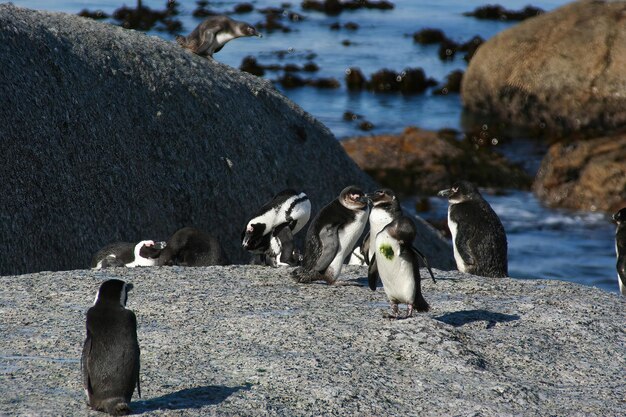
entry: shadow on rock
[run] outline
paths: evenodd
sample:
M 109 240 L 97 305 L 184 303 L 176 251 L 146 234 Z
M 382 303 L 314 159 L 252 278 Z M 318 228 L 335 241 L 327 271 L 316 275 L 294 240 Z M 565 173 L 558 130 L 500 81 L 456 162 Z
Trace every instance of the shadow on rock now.
M 486 311 L 488 310 L 467 310 L 465 311 L 459 311 L 445 314 L 435 318 L 435 319 L 455 327 L 459 327 L 472 322 L 481 321 L 488 321 L 487 328 L 493 328 L 497 323 L 501 323 L 519 320 L 521 316 L 514 314 L 508 314 Z
M 158 410 L 176 410 L 196 408 L 200 408 L 204 406 L 218 404 L 222 402 L 231 395 L 241 390 L 250 390 L 251 384 L 244 384 L 244 385 L 232 387 L 224 386 L 206 386 L 183 389 L 173 393 L 150 399 L 133 402 L 131 405 L 134 414 L 138 414 Z

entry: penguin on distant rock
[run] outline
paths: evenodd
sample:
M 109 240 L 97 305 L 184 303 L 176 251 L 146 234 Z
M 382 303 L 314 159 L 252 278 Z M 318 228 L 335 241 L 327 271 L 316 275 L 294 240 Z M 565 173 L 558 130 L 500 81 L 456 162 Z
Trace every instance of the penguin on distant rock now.
M 263 205 L 247 223 L 241 236 L 243 248 L 258 257 L 260 262 L 254 262 L 275 266 L 295 266 L 300 262 L 299 253 L 295 247 L 294 240 L 294 235 L 300 231 L 309 220 L 311 211 L 311 203 L 307 195 L 303 192 L 299 193 L 290 189 L 277 193 L 270 201 Z
M 180 36 L 176 36 L 176 41 L 183 47 L 200 56 L 211 57 L 214 53 L 219 52 L 226 43 L 235 38 L 255 36 L 262 37 L 254 27 L 244 22 L 236 21 L 227 16 L 220 15 L 208 17 L 201 23 L 186 37 Z
M 386 317 L 393 318 L 401 318 L 398 307 L 399 302 L 407 304 L 407 311 L 405 317 L 412 317 L 413 311 L 424 312 L 429 311 L 429 305 L 422 296 L 421 287 L 421 280 L 419 268 L 419 261 L 424 259 L 423 255 L 413 246 L 413 242 L 416 237 L 416 229 L 412 220 L 406 216 L 400 215 L 384 227 L 371 242 L 370 247 L 374 249 L 368 271 L 368 280 L 370 288 L 375 292 L 379 276 L 382 282 L 384 290 L 390 302 L 392 312 Z M 436 282 L 432 271 L 428 268 L 434 283 Z
M 101 284 L 93 306 L 87 311 L 86 324 L 87 335 L 83 347 L 81 359 L 82 379 L 89 406 L 94 410 L 103 411 L 112 415 L 125 415 L 131 412 L 129 405 L 136 386 L 140 398 L 141 394 L 139 379 L 140 365 L 140 350 L 137 337 L 137 326 L 135 314 L 126 308 L 128 293 L 133 287 L 130 283 L 115 279 L 110 279 Z
M 162 250 L 158 260 L 158 265 L 173 266 L 183 266 L 194 267 L 218 265 L 228 265 L 230 263 L 217 238 L 193 227 L 185 227 L 176 231 L 168 240 L 165 249 Z
M 619 290 L 622 295 L 626 295 L 626 208 L 623 208 L 613 215 L 613 219 L 617 224 L 615 239 L 616 239 L 617 270 Z
M 507 238 L 503 225 L 495 212 L 472 183 L 465 181 L 454 183 L 452 188 L 440 191 L 437 195 L 447 197 L 449 202 L 448 215 L 448 225 L 451 233 L 455 260 L 459 271 L 476 275 L 488 277 L 506 277 L 508 273 L 507 246 Z
M 152 266 L 156 265 L 161 252 L 166 245 L 166 242 L 155 242 L 152 240 L 145 240 L 138 243 L 118 242 L 108 245 L 98 251 L 94 256 L 91 262 L 91 268 L 98 269 L 110 267 L 117 267 L 124 266 L 128 267 L 145 266 Z
M 342 190 L 339 197 L 321 209 L 310 225 L 307 232 L 303 265 L 292 272 L 292 276 L 295 281 L 301 283 L 307 283 L 318 280 L 323 280 L 330 284 L 334 284 L 340 274 L 344 261 L 350 254 L 366 226 L 369 212 L 368 199 L 361 189 L 355 186 L 348 186 Z

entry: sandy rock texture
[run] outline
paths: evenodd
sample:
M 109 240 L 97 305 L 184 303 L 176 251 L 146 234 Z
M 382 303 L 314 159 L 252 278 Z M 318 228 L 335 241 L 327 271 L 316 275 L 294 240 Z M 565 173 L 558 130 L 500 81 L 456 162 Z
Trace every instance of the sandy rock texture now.
M 540 199 L 550 206 L 561 207 L 590 211 L 600 210 L 612 213 L 626 206 L 626 134 L 617 135 L 567 143 L 557 143 L 551 146 L 543 160 L 533 185 L 533 190 Z
M 469 65 L 464 77 L 461 90 L 464 106 L 472 112 L 491 114 L 506 122 L 539 131 L 546 130 L 564 133 L 571 131 L 602 131 L 626 126 L 626 78 L 623 73 L 626 66 L 626 1 L 606 1 L 584 0 L 571 3 L 548 13 L 527 20 L 498 34 L 481 45 Z
M 486 187 L 529 188 L 531 180 L 522 168 L 508 161 L 502 156 L 487 149 L 476 149 L 473 144 L 459 141 L 443 133 L 425 130 L 414 127 L 408 127 L 400 135 L 382 135 L 358 137 L 341 141 L 342 145 L 350 157 L 366 172 L 383 185 L 408 194 L 423 193 L 434 193 L 449 186 L 460 179 L 465 179 Z
M 250 257 L 240 247 L 240 234 L 249 216 L 276 193 L 288 187 L 303 191 L 311 198 L 314 212 L 335 198 L 346 185 L 355 184 L 370 192 L 377 185 L 352 162 L 327 128 L 275 90 L 269 82 L 217 62 L 194 55 L 173 42 L 72 15 L 33 11 L 2 3 L 0 10 L 0 55 L 3 70 L 0 79 L 0 151 L 5 158 L 0 166 L 0 254 L 0 274 L 84 268 L 98 249 L 114 241 L 164 240 L 181 226 L 194 226 L 219 237 L 231 261 L 247 261 Z M 442 242 L 435 231 L 419 222 L 422 239 Z M 443 267 L 451 264 L 450 257 L 441 258 L 432 252 L 431 259 Z
M 0 415 L 101 415 L 87 410 L 80 380 L 80 352 L 85 335 L 84 317 L 102 280 L 117 277 L 135 284 L 127 306 L 137 314 L 142 366 L 141 377 L 143 399 L 135 398 L 131 405 L 139 415 L 243 415 L 256 416 L 333 415 L 458 415 L 462 416 L 555 415 L 622 415 L 624 411 L 624 369 L 626 365 L 625 304 L 619 296 L 598 289 L 556 281 L 482 278 L 454 272 L 435 271 L 439 282 L 423 281 L 423 293 L 433 310 L 408 320 L 390 321 L 381 317 L 389 306 L 380 287 L 375 293 L 366 288 L 365 267 L 348 267 L 342 279 L 354 285 L 328 287 L 324 284 L 293 284 L 286 269 L 240 266 L 183 269 L 179 267 L 120 269 L 100 271 L 83 270 L 0 277 L 0 362 Z

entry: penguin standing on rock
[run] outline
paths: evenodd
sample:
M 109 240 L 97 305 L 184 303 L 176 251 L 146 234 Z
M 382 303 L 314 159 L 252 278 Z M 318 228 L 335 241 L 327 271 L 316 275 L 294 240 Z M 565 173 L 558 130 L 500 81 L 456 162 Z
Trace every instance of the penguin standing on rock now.
M 226 43 L 235 38 L 255 36 L 262 37 L 254 27 L 244 22 L 236 21 L 226 16 L 221 15 L 208 17 L 201 23 L 186 37 L 180 36 L 176 36 L 176 41 L 183 47 L 200 56 L 211 57 L 214 53 L 219 52 Z
M 91 268 L 98 269 L 110 267 L 121 267 L 152 266 L 156 265 L 161 252 L 165 246 L 165 242 L 155 242 L 151 240 L 145 240 L 138 243 L 119 242 L 108 245 L 98 251 L 94 256 L 91 262 Z
M 507 240 L 504 228 L 499 218 L 474 185 L 465 181 L 454 183 L 452 188 L 440 191 L 437 195 L 447 197 L 449 202 L 448 215 L 448 225 L 451 233 L 455 260 L 459 271 L 485 277 L 504 277 L 508 276 Z
M 330 284 L 334 284 L 340 274 L 345 259 L 352 251 L 366 226 L 369 212 L 368 199 L 360 188 L 353 186 L 348 186 L 342 190 L 339 197 L 321 209 L 310 225 L 307 232 L 303 265 L 292 272 L 292 277 L 296 282 L 307 283 L 318 280 L 323 280 Z
M 230 263 L 217 238 L 193 227 L 185 227 L 175 232 L 168 240 L 165 249 L 162 250 L 158 260 L 158 265 L 174 266 L 172 265 L 194 267 L 220 265 L 227 265 Z
M 369 233 L 364 240 L 362 246 L 362 253 L 367 254 L 366 262 L 368 265 L 375 252 L 374 238 L 382 231 L 385 226 L 402 216 L 402 210 L 399 201 L 394 192 L 390 189 L 381 189 L 367 195 L 372 202 L 372 208 L 369 215 L 369 224 L 370 228 Z
M 88 400 L 89 405 L 93 410 L 103 411 L 112 415 L 125 415 L 131 412 L 129 404 L 135 388 L 141 398 L 139 379 L 140 365 L 140 350 L 137 338 L 135 314 L 126 308 L 128 293 L 134 286 L 118 279 L 112 279 L 104 282 L 100 287 L 93 306 L 87 311 L 86 326 L 87 335 L 84 343 L 81 360 L 83 384 Z
M 306 193 L 299 193 L 291 189 L 287 189 L 275 195 L 269 202 L 262 206 L 248 222 L 241 236 L 242 240 L 242 247 L 258 257 L 261 263 L 273 266 L 296 266 L 299 261 L 299 255 L 294 245 L 293 236 L 301 230 L 309 220 L 311 211 L 311 203 Z
M 413 311 L 424 312 L 429 311 L 429 305 L 422 296 L 421 287 L 421 280 L 418 261 L 424 257 L 412 244 L 416 236 L 416 227 L 409 217 L 401 215 L 387 225 L 378 233 L 370 246 L 374 248 L 374 254 L 370 259 L 370 265 L 368 271 L 368 280 L 370 288 L 375 291 L 379 275 L 382 281 L 384 290 L 390 302 L 392 312 L 386 317 L 393 318 L 401 318 L 398 308 L 399 303 L 407 303 L 407 314 L 403 317 L 412 317 Z M 429 271 L 434 283 L 436 281 L 429 267 Z
M 626 208 L 623 208 L 613 215 L 613 219 L 617 224 L 616 235 L 616 239 L 617 269 L 619 290 L 622 295 L 626 295 Z

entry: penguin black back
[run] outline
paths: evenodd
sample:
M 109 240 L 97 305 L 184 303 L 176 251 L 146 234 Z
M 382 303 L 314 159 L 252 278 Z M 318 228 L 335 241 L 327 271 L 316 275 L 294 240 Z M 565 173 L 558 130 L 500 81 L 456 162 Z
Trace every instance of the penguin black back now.
M 112 279 L 104 282 L 100 287 L 93 306 L 87 311 L 86 326 L 87 335 L 83 347 L 81 362 L 83 385 L 91 408 L 114 415 L 123 415 L 131 412 L 129 404 L 136 385 L 140 397 L 141 395 L 139 382 L 140 360 L 140 351 L 137 337 L 135 313 L 125 308 L 128 297 L 128 292 L 133 286 L 117 279 Z
M 168 241 L 159 258 L 159 265 L 174 265 L 195 267 L 200 266 L 223 265 L 229 264 L 228 259 L 221 246 L 218 240 L 213 236 L 191 227 L 185 227 L 175 232 Z
M 622 295 L 626 295 L 626 208 L 623 208 L 613 215 L 613 220 L 617 223 L 616 236 L 615 234 L 617 262 L 616 266 L 618 277 L 618 286 Z
M 454 183 L 451 189 L 441 191 L 438 195 L 447 197 L 449 202 L 448 223 L 453 239 L 454 252 L 458 270 L 476 275 L 490 277 L 504 277 L 508 275 L 507 242 L 505 230 L 498 216 L 473 184 L 465 181 Z

